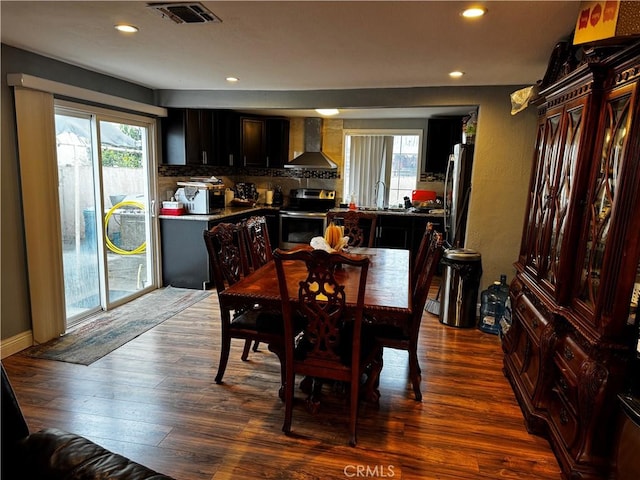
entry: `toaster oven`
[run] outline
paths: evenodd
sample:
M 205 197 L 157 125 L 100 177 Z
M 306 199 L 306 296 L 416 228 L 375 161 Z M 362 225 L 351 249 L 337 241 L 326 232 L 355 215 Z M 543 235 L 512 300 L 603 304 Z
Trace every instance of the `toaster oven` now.
M 179 187 L 175 194 L 176 201 L 183 203 L 188 214 L 213 214 L 224 208 L 225 204 L 225 190 L 224 185 L 215 185 L 197 182 L 178 182 Z

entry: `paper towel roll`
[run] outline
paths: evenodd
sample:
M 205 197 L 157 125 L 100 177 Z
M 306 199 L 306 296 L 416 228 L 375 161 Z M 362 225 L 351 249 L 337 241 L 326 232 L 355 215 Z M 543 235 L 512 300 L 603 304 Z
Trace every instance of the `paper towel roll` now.
M 273 193 L 275 193 L 271 190 L 267 190 L 266 193 L 266 204 L 268 205 L 272 205 L 273 203 Z

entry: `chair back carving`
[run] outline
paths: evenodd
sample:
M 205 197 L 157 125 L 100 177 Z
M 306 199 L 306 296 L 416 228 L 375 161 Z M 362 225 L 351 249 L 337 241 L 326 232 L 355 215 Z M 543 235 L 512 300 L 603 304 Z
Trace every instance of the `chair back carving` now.
M 336 223 L 344 226 L 344 234 L 349 237 L 348 245 L 352 247 L 373 247 L 375 238 L 375 233 L 377 221 L 377 215 L 373 213 L 354 211 L 349 210 L 345 212 L 329 212 L 327 216 L 327 221 Z M 366 232 L 368 232 L 368 236 L 365 236 Z
M 295 373 L 313 377 L 351 382 L 350 434 L 350 444 L 355 445 L 355 429 L 361 368 L 361 334 L 365 292 L 369 263 L 369 258 L 350 256 L 340 253 L 329 253 L 322 250 L 310 250 L 306 249 L 287 251 L 275 249 L 274 258 L 282 301 L 282 310 L 285 329 L 285 422 L 283 428 L 285 432 L 290 432 Z M 287 269 L 295 262 L 304 262 L 308 276 L 296 284 L 296 292 L 288 283 Z M 346 298 L 343 280 L 346 275 L 358 275 L 358 292 L 349 293 L 353 298 Z M 294 328 L 294 310 L 304 317 L 306 325 L 296 344 L 296 332 Z M 350 354 L 344 356 L 345 346 Z M 345 363 L 345 356 L 350 358 Z
M 253 216 L 242 222 L 242 227 L 246 244 L 250 257 L 251 263 L 251 267 L 255 270 L 272 260 L 273 256 L 269 236 L 266 219 L 264 216 Z
M 224 291 L 227 287 L 236 283 L 249 272 L 249 267 L 241 230 L 238 225 L 229 223 L 221 223 L 204 232 L 204 239 L 209 256 L 210 267 L 218 293 Z

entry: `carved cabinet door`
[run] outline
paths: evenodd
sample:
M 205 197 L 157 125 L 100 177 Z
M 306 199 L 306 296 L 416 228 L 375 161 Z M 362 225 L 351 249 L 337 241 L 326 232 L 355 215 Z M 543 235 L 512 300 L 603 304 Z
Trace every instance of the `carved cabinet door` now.
M 631 291 L 638 261 L 639 223 L 638 218 L 639 160 L 640 148 L 637 144 L 640 126 L 634 124 L 633 114 L 637 107 L 637 83 L 630 83 L 605 92 L 600 121 L 600 130 L 597 138 L 589 188 L 586 196 L 581 239 L 577 250 L 579 254 L 576 264 L 577 271 L 573 305 L 583 319 L 603 336 L 616 336 L 624 334 Z

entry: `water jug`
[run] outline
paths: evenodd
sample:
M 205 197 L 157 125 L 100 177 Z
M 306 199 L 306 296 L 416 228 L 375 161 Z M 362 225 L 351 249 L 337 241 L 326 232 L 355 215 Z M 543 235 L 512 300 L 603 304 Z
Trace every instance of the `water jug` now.
M 480 320 L 478 326 L 479 329 L 485 332 L 497 335 L 500 331 L 500 323 L 504 315 L 506 302 L 508 298 L 509 288 L 506 282 L 506 275 L 501 275 L 500 281 L 496 281 L 481 293 L 481 303 Z

